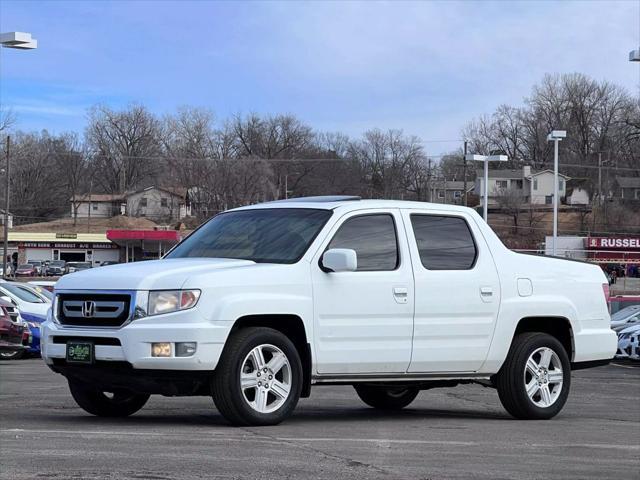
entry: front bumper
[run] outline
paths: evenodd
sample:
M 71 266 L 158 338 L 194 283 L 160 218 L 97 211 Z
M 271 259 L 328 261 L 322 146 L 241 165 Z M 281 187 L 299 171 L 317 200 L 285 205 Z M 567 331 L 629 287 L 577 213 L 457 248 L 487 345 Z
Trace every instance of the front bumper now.
M 119 328 L 71 327 L 59 325 L 52 320 L 51 314 L 41 327 L 41 354 L 47 365 L 54 366 L 54 360 L 66 359 L 66 341 L 71 340 L 85 339 L 95 342 L 95 362 L 125 362 L 135 369 L 172 370 L 214 370 L 217 364 L 233 322 L 214 322 L 206 320 L 196 307 L 189 310 L 137 319 Z M 169 342 L 173 344 L 172 357 L 151 357 L 151 344 L 156 342 Z M 197 348 L 195 354 L 189 357 L 175 357 L 175 342 L 197 342 Z

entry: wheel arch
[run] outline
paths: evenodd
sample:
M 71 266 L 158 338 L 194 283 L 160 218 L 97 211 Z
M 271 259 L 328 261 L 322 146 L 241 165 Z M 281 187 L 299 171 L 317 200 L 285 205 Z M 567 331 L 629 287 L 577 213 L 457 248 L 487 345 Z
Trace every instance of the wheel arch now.
M 518 322 L 511 341 L 512 344 L 516 336 L 525 332 L 537 332 L 546 333 L 557 339 L 563 346 L 571 362 L 575 354 L 575 345 L 573 328 L 569 319 L 562 316 L 529 316 L 521 318 Z
M 303 372 L 303 383 L 301 397 L 306 399 L 310 394 L 312 369 L 312 358 L 311 349 L 304 322 L 300 316 L 293 314 L 250 314 L 238 318 L 234 323 L 229 333 L 229 337 L 235 332 L 241 329 L 252 327 L 262 327 L 271 328 L 280 332 L 286 336 L 291 340 L 298 351 L 301 360 Z

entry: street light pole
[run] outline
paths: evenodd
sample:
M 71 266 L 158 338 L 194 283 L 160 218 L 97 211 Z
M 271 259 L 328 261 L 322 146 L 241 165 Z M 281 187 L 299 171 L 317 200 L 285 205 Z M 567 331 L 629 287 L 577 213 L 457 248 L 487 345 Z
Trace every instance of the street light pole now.
M 558 153 L 559 141 L 566 137 L 566 131 L 562 130 L 553 130 L 547 137 L 547 141 L 554 141 L 554 184 L 553 207 L 553 232 L 552 255 L 556 257 L 557 251 L 557 240 L 558 218 L 559 191 L 558 184 L 559 171 L 558 160 Z
M 7 136 L 6 141 L 6 162 L 5 177 L 6 181 L 5 186 L 4 219 L 4 230 L 3 263 L 3 276 L 6 280 L 8 276 L 7 266 L 8 268 L 8 231 L 10 192 L 10 136 Z
M 484 171 L 483 194 L 483 217 L 486 223 L 488 220 L 488 161 L 508 161 L 508 157 L 505 155 L 491 155 L 487 156 L 485 155 L 469 154 L 465 156 L 465 160 L 474 161 L 480 161 L 484 162 Z
M 4 231 L 3 264 L 3 277 L 7 278 L 8 237 L 8 233 L 10 186 L 10 137 L 7 135 L 6 144 L 6 166 L 5 177 L 6 181 L 5 192 Z M 22 32 L 7 32 L 5 33 L 0 33 L 0 44 L 3 48 L 7 48 L 25 50 L 37 49 L 37 40 L 33 38 L 30 33 Z

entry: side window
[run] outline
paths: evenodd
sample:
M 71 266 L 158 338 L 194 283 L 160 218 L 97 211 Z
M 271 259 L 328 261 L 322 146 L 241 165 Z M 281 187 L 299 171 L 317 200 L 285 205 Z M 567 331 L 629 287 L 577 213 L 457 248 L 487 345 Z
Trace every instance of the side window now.
M 399 259 L 395 224 L 392 216 L 388 214 L 376 214 L 355 217 L 348 220 L 341 226 L 327 248 L 344 248 L 356 250 L 357 255 L 357 271 L 388 271 L 396 269 L 399 263 Z
M 416 240 L 421 262 L 426 269 L 433 270 L 465 270 L 473 268 L 477 255 L 477 251 L 473 237 L 467 223 L 463 218 L 435 215 L 423 215 L 413 214 L 411 218 L 412 227 Z

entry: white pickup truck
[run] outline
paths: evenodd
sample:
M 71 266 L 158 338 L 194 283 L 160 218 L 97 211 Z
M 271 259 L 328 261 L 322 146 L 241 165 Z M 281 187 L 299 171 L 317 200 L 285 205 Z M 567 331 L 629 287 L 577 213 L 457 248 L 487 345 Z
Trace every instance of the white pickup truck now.
M 67 378 L 73 399 L 88 413 L 103 416 L 127 416 L 141 409 L 151 394 L 212 396 L 219 411 L 235 425 L 276 425 L 292 413 L 300 397 L 308 397 L 312 385 L 353 385 L 361 400 L 374 408 L 397 409 L 409 405 L 421 390 L 473 382 L 496 388 L 504 408 L 520 419 L 550 419 L 562 409 L 569 393 L 571 370 L 609 363 L 616 351 L 617 339 L 610 327 L 607 280 L 599 267 L 586 263 L 514 253 L 505 247 L 486 223 L 471 208 L 414 202 L 365 200 L 354 197 L 311 197 L 242 207 L 214 216 L 159 260 L 110 266 L 67 275 L 57 283 L 52 311 L 42 327 L 42 354 L 49 367 Z

